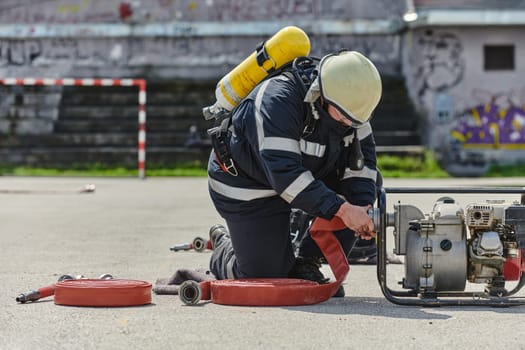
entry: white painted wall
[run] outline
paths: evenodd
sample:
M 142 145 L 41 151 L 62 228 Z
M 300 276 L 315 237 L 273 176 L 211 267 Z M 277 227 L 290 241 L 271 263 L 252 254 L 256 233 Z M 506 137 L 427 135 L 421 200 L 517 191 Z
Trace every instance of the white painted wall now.
M 515 132 L 523 135 L 525 128 L 525 118 L 522 130 L 520 113 L 525 117 L 525 59 L 525 29 L 521 26 L 503 27 L 490 26 L 486 27 L 450 27 L 418 28 L 404 36 L 403 68 L 410 94 L 419 109 L 426 119 L 428 125 L 426 139 L 428 145 L 437 151 L 448 152 L 445 145 L 450 142 L 450 133 L 456 124 L 474 120 L 472 109 L 479 106 L 491 107 L 498 111 L 499 134 Z M 483 45 L 515 45 L 515 68 L 511 71 L 484 71 Z M 479 147 L 488 158 L 499 160 L 525 158 L 525 152 L 506 152 L 510 148 L 517 151 L 525 149 L 525 142 L 520 141 L 505 150 L 499 145 Z M 452 110 L 448 118 L 439 118 L 438 107 L 445 107 L 449 105 Z M 482 111 L 480 123 L 493 123 Z M 507 129 L 511 123 L 513 130 Z M 508 112 L 513 106 L 514 112 Z

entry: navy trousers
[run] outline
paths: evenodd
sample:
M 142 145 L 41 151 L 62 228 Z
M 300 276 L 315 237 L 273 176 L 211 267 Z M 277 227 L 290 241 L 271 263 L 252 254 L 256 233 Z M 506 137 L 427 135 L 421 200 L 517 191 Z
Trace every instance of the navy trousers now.
M 219 240 L 210 260 L 210 271 L 219 279 L 244 278 L 286 278 L 294 263 L 295 259 L 290 233 L 290 212 L 242 221 L 226 221 L 230 235 Z M 322 258 L 322 253 L 309 234 L 303 239 L 299 252 L 299 256 Z M 353 231 L 347 229 L 335 232 L 335 234 L 343 248 L 344 253 L 348 255 L 356 241 Z
M 252 218 L 245 221 L 226 221 L 230 235 L 230 237 L 224 237 L 215 248 L 210 261 L 210 270 L 218 279 L 235 278 L 272 278 L 287 277 L 288 273 L 293 265 L 295 259 L 289 232 L 289 224 L 290 220 L 289 213 L 275 214 L 270 217 Z
M 288 203 L 278 197 L 273 197 L 246 202 L 225 198 L 210 191 L 211 197 L 217 210 L 226 222 L 230 236 L 222 240 L 215 248 L 210 261 L 210 271 L 219 279 L 244 278 L 286 278 L 295 261 L 295 256 L 290 233 L 290 217 L 291 209 Z M 320 250 L 308 233 L 301 243 L 298 256 L 319 258 L 323 257 Z M 334 233 L 341 245 L 347 257 L 357 241 L 352 230 L 346 229 Z M 340 183 L 334 173 L 322 180 L 331 188 L 339 194 Z

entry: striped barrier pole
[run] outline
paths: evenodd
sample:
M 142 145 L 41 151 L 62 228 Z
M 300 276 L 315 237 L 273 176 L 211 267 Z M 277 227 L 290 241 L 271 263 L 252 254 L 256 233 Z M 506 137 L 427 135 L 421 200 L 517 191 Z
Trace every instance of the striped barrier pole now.
M 146 81 L 142 79 L 136 80 L 139 88 L 138 103 L 139 103 L 138 120 L 139 125 L 138 138 L 138 170 L 139 178 L 145 179 L 146 175 L 145 171 L 146 157 L 146 96 Z

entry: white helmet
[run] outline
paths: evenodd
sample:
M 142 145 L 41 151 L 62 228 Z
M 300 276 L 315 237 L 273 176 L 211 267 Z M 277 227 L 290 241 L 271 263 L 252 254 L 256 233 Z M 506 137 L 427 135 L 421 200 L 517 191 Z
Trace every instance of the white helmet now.
M 319 65 L 319 75 L 318 79 L 319 91 L 325 102 L 334 106 L 347 118 L 351 120 L 357 126 L 364 124 L 369 120 L 381 97 L 382 90 L 381 79 L 377 69 L 372 62 L 360 53 L 355 51 L 343 51 L 337 54 L 331 54 L 323 57 Z

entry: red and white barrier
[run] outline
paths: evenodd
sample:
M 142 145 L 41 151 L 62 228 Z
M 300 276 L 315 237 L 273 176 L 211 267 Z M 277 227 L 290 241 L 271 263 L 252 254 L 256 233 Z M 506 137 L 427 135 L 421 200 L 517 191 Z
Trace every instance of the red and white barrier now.
M 146 79 L 109 79 L 104 78 L 100 79 L 80 78 L 5 78 L 0 80 L 0 85 L 12 85 L 43 86 L 137 86 L 139 90 L 138 95 L 138 172 L 140 178 L 145 178 L 146 148 Z

